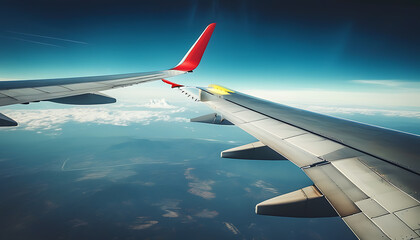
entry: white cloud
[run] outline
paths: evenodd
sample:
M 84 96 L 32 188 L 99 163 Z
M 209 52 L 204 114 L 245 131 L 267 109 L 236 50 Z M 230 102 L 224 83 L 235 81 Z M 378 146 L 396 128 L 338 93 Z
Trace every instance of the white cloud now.
M 145 217 L 137 217 L 136 223 L 132 225 L 129 226 L 129 229 L 136 230 L 141 230 L 149 228 L 159 223 L 157 222 L 159 221 L 151 220 L 145 220 Z
M 113 171 L 113 169 L 109 168 L 104 170 L 100 170 L 86 171 L 87 173 L 80 177 L 75 180 L 76 182 L 90 180 L 102 179 L 105 178 L 111 181 L 115 181 L 121 179 L 127 178 L 133 176 L 137 174 L 135 171 L 129 170 L 124 170 L 120 169 L 117 171 Z M 80 169 L 70 169 L 65 171 L 74 171 L 74 170 L 78 171 Z M 112 166 L 111 166 L 109 167 L 114 167 Z
M 231 177 L 237 177 L 240 175 L 236 174 L 222 170 L 217 170 L 216 173 L 218 175 L 225 176 L 230 178 Z
M 211 199 L 215 198 L 215 193 L 211 192 L 212 188 L 211 185 L 215 184 L 214 183 L 214 181 L 202 181 L 196 180 L 197 182 L 190 183 L 188 184 L 190 188 L 188 191 L 190 193 L 197 196 L 201 197 L 205 199 Z
M 232 232 L 232 233 L 236 235 L 240 233 L 240 232 L 233 223 L 223 222 L 227 229 Z
M 189 179 L 193 179 L 196 178 L 192 175 L 191 171 L 195 169 L 193 168 L 187 168 L 184 173 L 185 178 L 191 180 Z
M 110 172 L 111 171 L 97 171 L 99 172 L 88 173 L 82 177 L 76 179 L 76 181 L 92 180 L 97 179 L 103 178 L 107 176 Z
M 220 214 L 216 211 L 211 211 L 207 209 L 203 209 L 203 210 L 196 214 L 194 215 L 201 218 L 214 218 Z
M 170 210 L 164 210 L 167 212 L 161 216 L 169 218 L 175 218 L 179 217 L 179 214 L 177 212 Z
M 259 180 L 252 185 L 259 188 L 260 188 L 268 192 L 270 192 L 274 194 L 279 194 L 277 190 L 277 189 L 274 188 L 271 184 L 267 183 L 266 182 L 262 180 Z
M 172 109 L 177 108 L 176 106 L 172 105 L 171 105 L 164 99 L 153 99 L 149 101 L 150 102 L 143 105 L 141 106 L 149 108 L 166 109 Z
M 184 175 L 186 179 L 191 181 L 187 184 L 190 188 L 188 192 L 194 195 L 201 197 L 205 199 L 211 199 L 215 198 L 215 193 L 211 192 L 212 188 L 212 186 L 215 182 L 212 180 L 201 180 L 193 175 L 192 175 L 191 171 L 195 168 L 189 168 L 185 170 Z
M 176 108 L 169 110 L 156 111 L 146 110 L 129 110 L 120 108 L 106 107 L 72 107 L 74 108 L 51 109 L 29 110 L 6 110 L 4 113 L 18 122 L 21 127 L 27 130 L 44 130 L 53 129 L 58 131 L 62 128 L 58 127 L 64 123 L 71 122 L 105 124 L 121 126 L 126 126 L 135 123 L 145 125 L 158 121 L 173 122 L 185 122 L 189 120 L 181 117 L 171 116 L 185 110 L 182 108 Z
M 161 216 L 168 218 L 175 218 L 179 217 L 180 214 L 177 212 L 181 209 L 178 206 L 181 201 L 180 200 L 172 199 L 168 199 L 153 205 L 161 206 L 160 207 L 165 213 Z

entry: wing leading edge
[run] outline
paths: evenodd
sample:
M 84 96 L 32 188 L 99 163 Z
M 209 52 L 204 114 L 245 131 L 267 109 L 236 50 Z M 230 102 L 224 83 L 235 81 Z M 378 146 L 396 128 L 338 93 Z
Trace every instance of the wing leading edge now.
M 16 104 L 26 104 L 31 102 L 46 101 L 51 101 L 66 104 L 103 104 L 115 102 L 115 99 L 97 92 L 105 90 L 133 85 L 146 82 L 154 81 L 179 75 L 193 71 L 199 64 L 212 34 L 216 24 L 212 23 L 206 27 L 206 28 L 181 61 L 176 67 L 168 70 L 150 72 L 96 76 L 68 78 L 7 81 L 0 81 L 0 106 Z M 1 114 L 0 126 L 16 126 L 17 122 Z
M 256 159 L 255 153 L 267 147 L 279 154 L 278 159 L 286 158 L 302 169 L 312 181 L 314 185 L 264 201 L 256 206 L 257 214 L 291 217 L 319 217 L 340 216 L 359 239 L 412 239 L 420 237 L 420 199 L 419 172 L 420 140 L 419 136 L 323 115 L 259 99 L 220 86 L 214 85 L 207 88 L 199 88 L 199 99 L 217 112 L 212 116 L 208 115 L 201 117 L 199 122 L 219 124 L 225 120 L 237 126 L 257 138 L 259 142 L 228 150 L 228 157 L 241 159 L 245 158 L 244 153 L 250 153 L 250 159 Z M 262 153 L 261 159 L 265 159 L 266 153 Z

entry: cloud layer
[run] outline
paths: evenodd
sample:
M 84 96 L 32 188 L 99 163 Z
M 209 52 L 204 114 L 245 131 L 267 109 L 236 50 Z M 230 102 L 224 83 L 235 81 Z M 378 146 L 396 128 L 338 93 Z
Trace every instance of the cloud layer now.
M 412 82 L 395 80 L 352 80 L 351 82 L 362 84 L 366 84 L 382 86 L 389 87 L 415 87 L 419 88 L 420 87 L 420 83 L 416 82 Z
M 170 105 L 165 99 L 161 99 L 155 100 L 157 99 L 153 99 L 149 101 L 150 102 L 140 106 L 149 108 L 166 109 L 172 109 L 177 108 L 176 106 L 172 105 Z
M 107 107 L 80 107 L 53 109 L 27 110 L 8 110 L 4 111 L 5 114 L 18 122 L 20 126 L 27 130 L 47 130 L 51 129 L 60 130 L 59 126 L 68 122 L 106 124 L 120 126 L 126 126 L 134 123 L 139 124 L 146 125 L 152 122 L 162 121 L 167 122 L 173 121 L 178 122 L 184 122 L 189 121 L 185 118 L 174 116 L 174 114 L 185 111 L 185 108 L 181 108 L 168 104 L 164 99 L 151 101 L 148 104 L 142 105 L 143 109 L 139 109 L 133 110 L 131 105 L 119 105 Z M 153 110 L 148 109 L 153 108 Z
M 374 115 L 381 115 L 391 117 L 400 117 L 415 118 L 420 119 L 420 111 L 416 111 L 414 110 L 410 111 L 406 110 L 397 110 L 377 109 L 363 108 L 341 107 L 318 106 L 302 106 L 301 108 L 311 111 L 316 112 L 327 114 L 346 114 L 351 115 L 351 114 Z
M 310 90 L 254 90 L 256 89 L 244 90 L 243 92 L 257 97 L 280 103 L 289 105 L 304 104 L 308 104 L 320 106 L 358 107 L 363 108 L 388 109 L 403 108 L 414 108 L 418 111 L 420 111 L 420 88 L 412 88 L 410 89 L 405 89 L 381 91 L 357 91 L 339 90 L 335 91 L 331 90 L 314 89 Z

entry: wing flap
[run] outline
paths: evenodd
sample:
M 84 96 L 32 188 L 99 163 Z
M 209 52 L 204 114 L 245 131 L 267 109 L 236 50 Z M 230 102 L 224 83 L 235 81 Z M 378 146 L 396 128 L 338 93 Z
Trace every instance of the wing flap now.
M 372 218 L 384 215 L 389 213 L 386 210 L 374 200 L 370 198 L 355 202 L 356 205 L 361 209 L 364 214 L 370 218 Z
M 420 230 L 420 226 L 418 223 L 418 219 L 420 215 L 420 206 L 416 206 L 408 209 L 405 209 L 395 213 L 395 215 L 405 223 L 412 229 L 419 234 Z
M 412 239 L 420 237 L 403 222 L 397 217 L 393 214 L 385 214 L 387 215 L 380 216 L 372 219 L 372 220 L 386 235 L 392 239 Z
M 360 189 L 371 197 L 389 212 L 393 212 L 404 209 L 419 205 L 419 202 L 415 200 L 411 197 L 398 189 L 382 178 L 376 173 L 367 167 L 356 158 L 351 158 L 349 159 L 337 160 L 332 162 L 332 165 L 342 173 Z
M 325 165 L 307 168 L 304 169 L 304 171 L 326 197 L 341 217 L 347 216 L 361 212 L 361 211 L 354 202 L 365 199 L 369 197 L 361 191 L 350 181 L 336 169 L 330 164 L 325 164 Z
M 390 239 L 390 238 L 383 233 L 381 229 L 377 226 L 368 218 L 362 213 L 356 213 L 358 214 L 351 215 L 343 218 L 344 222 L 348 225 L 355 235 L 360 239 L 385 239 L 383 240 Z

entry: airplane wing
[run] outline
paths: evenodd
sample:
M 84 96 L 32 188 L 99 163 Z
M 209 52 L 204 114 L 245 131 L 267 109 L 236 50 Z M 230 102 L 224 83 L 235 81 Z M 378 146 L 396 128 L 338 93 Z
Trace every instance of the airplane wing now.
M 100 93 L 99 91 L 128 86 L 140 83 L 158 80 L 190 72 L 196 68 L 200 62 L 203 54 L 212 34 L 216 24 L 212 22 L 203 32 L 181 61 L 178 65 L 173 68 L 168 70 L 140 73 L 121 74 L 101 76 L 78 77 L 72 78 L 48 79 L 9 81 L 0 81 L 0 106 L 15 104 L 27 104 L 31 102 L 46 101 L 50 101 L 65 104 L 71 104 L 84 105 L 112 103 L 117 101 L 113 98 Z M 0 113 L 0 126 L 16 126 L 17 122 Z
M 420 136 L 401 132 L 324 115 L 287 106 L 252 97 L 217 85 L 211 85 L 207 88 L 193 88 L 198 91 L 197 99 L 214 109 L 216 113 L 190 119 L 194 122 L 227 125 L 234 124 L 258 139 L 257 142 L 223 151 L 220 157 L 229 158 L 265 160 L 289 160 L 299 167 L 315 184 L 265 201 L 256 205 L 256 214 L 290 217 L 323 217 L 340 216 L 359 239 L 418 239 L 420 235 Z M 181 86 L 182 90 L 192 92 L 192 90 Z

